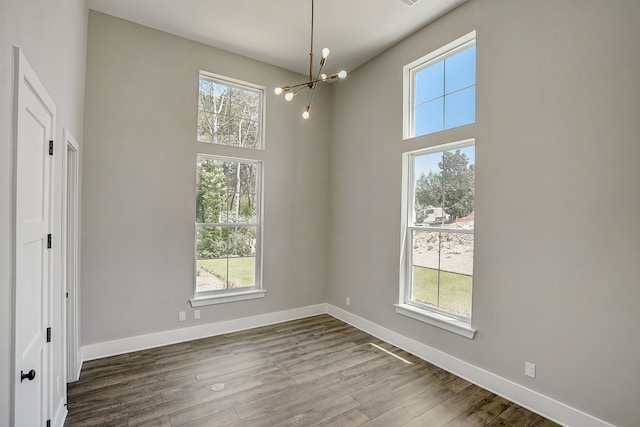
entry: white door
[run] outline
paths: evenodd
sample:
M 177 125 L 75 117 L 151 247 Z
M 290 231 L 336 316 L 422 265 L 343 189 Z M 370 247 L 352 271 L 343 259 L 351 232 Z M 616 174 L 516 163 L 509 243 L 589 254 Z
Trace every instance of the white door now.
M 16 134 L 15 175 L 15 319 L 14 327 L 15 351 L 15 403 L 14 414 L 16 427 L 30 427 L 45 426 L 49 411 L 50 387 L 49 380 L 51 362 L 47 342 L 47 329 L 50 324 L 52 272 L 52 252 L 48 247 L 48 236 L 51 232 L 51 200 L 53 157 L 49 153 L 49 146 L 54 134 L 55 106 L 21 52 L 16 48 L 15 59 L 17 64 L 15 112 L 17 120 Z

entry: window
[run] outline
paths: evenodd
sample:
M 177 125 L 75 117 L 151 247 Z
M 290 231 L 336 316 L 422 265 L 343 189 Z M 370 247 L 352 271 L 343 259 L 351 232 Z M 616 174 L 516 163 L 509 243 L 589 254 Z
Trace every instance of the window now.
M 196 297 L 210 297 L 231 292 L 260 289 L 261 207 L 261 161 L 242 160 L 208 155 L 198 155 L 196 169 Z
M 472 32 L 453 42 L 409 64 L 404 67 L 405 83 L 405 138 L 410 138 L 425 135 L 475 122 L 476 57 L 475 32 Z
M 190 301 L 192 306 L 215 304 L 263 297 L 267 291 L 262 289 L 262 187 L 264 123 L 264 87 L 201 71 L 199 76 L 197 139 L 200 144 L 198 151 L 206 151 L 197 155 L 196 166 L 194 298 Z
M 218 144 L 257 149 L 263 148 L 262 138 L 263 95 L 264 89 L 257 86 L 212 74 L 201 72 L 199 80 L 198 113 L 198 124 L 197 135 L 198 141 Z
M 404 182 L 406 186 L 403 196 L 403 233 L 404 243 L 400 303 L 395 307 L 398 312 L 472 338 L 474 331 L 471 327 L 474 240 L 475 146 L 473 139 L 404 154 L 403 165 Z

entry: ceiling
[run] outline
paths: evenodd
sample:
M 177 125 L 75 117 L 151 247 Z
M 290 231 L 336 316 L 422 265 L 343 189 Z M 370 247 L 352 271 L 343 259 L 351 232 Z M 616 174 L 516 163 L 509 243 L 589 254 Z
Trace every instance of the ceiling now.
M 304 74 L 308 74 L 308 56 L 310 45 L 311 0 L 89 0 L 89 8 L 147 26 Z M 316 0 L 315 5 L 314 30 L 314 51 L 317 57 L 323 47 L 329 47 L 332 53 L 327 62 L 327 71 L 336 72 L 341 69 L 352 70 L 467 0 Z

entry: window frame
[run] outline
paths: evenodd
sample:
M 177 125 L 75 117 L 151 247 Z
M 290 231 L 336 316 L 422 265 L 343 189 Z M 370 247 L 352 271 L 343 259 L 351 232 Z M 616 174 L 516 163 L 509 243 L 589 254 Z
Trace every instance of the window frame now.
M 259 146 L 255 148 L 224 144 L 199 139 L 198 119 L 195 124 L 195 132 L 196 152 L 194 178 L 194 197 L 193 201 L 194 215 L 194 233 L 193 238 L 194 258 L 192 270 L 193 278 L 193 297 L 189 300 L 192 307 L 197 307 L 260 298 L 264 297 L 266 293 L 263 280 L 263 268 L 264 210 L 265 155 L 266 141 L 266 88 L 263 86 L 206 71 L 199 69 L 196 93 L 196 104 L 197 115 L 200 111 L 200 79 L 212 81 L 242 89 L 258 92 L 259 98 L 258 128 L 259 132 Z M 256 214 L 256 250 L 255 281 L 254 286 L 240 288 L 198 292 L 196 280 L 197 262 L 197 247 L 198 241 L 197 230 L 198 226 L 195 215 L 197 189 L 196 184 L 197 162 L 201 158 L 257 164 L 259 169 L 257 173 L 256 194 L 258 198 Z
M 211 223 L 194 223 L 194 265 L 193 291 L 194 297 L 190 300 L 193 307 L 198 306 L 223 303 L 263 297 L 266 292 L 262 285 L 262 266 L 263 262 L 262 255 L 263 215 L 264 195 L 263 191 L 264 171 L 264 161 L 262 160 L 198 153 L 196 159 L 196 175 L 197 173 L 197 162 L 201 160 L 208 160 L 243 163 L 256 165 L 256 193 L 257 197 L 256 208 L 256 223 L 221 222 Z M 198 236 L 197 232 L 200 227 L 242 227 L 256 227 L 255 260 L 255 285 L 239 288 L 224 289 L 205 291 L 198 291 L 197 286 L 197 274 L 196 276 L 198 258 L 197 254 Z
M 415 158 L 421 155 L 439 153 L 469 147 L 476 146 L 475 137 L 458 141 L 419 149 L 403 153 L 402 160 L 402 196 L 401 219 L 401 251 L 399 289 L 399 303 L 395 304 L 396 312 L 412 318 L 472 339 L 477 331 L 471 326 L 472 318 L 472 313 L 468 316 L 460 315 L 411 299 L 413 280 L 413 234 L 416 230 L 425 231 L 443 231 L 464 234 L 475 234 L 475 229 L 471 232 L 432 227 L 418 226 L 415 223 Z M 474 242 L 474 263 L 475 261 L 475 240 Z
M 212 146 L 222 146 L 250 150 L 265 150 L 265 137 L 266 133 L 265 129 L 266 117 L 266 99 L 265 95 L 266 87 L 237 79 L 232 78 L 202 70 L 200 69 L 198 77 L 198 115 L 200 112 L 199 85 L 201 79 L 234 87 L 242 90 L 253 91 L 259 94 L 258 131 L 258 146 L 254 148 L 250 147 L 244 147 L 211 141 L 199 140 L 198 123 L 196 123 L 196 141 L 199 143 L 208 144 Z
M 403 67 L 403 140 L 409 139 L 417 137 L 421 137 L 445 130 L 454 129 L 463 125 L 443 129 L 439 131 L 432 132 L 422 135 L 415 136 L 415 91 L 416 87 L 415 78 L 416 74 L 422 70 L 442 60 L 449 58 L 470 47 L 476 45 L 476 32 L 475 30 L 411 62 Z

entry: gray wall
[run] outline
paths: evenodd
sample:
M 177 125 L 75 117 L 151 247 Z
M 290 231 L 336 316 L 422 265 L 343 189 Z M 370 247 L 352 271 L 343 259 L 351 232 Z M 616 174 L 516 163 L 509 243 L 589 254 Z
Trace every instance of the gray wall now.
M 83 112 L 87 14 L 86 0 L 66 0 L 40 1 L 2 0 L 0 4 L 0 427 L 9 425 L 13 402 L 10 396 L 12 372 L 11 363 L 12 347 L 11 332 L 13 291 L 11 283 L 12 256 L 13 246 L 12 218 L 14 209 L 12 197 L 13 119 L 13 95 L 14 79 L 13 46 L 20 47 L 57 106 L 56 140 L 62 142 L 62 127 L 67 127 L 81 144 L 83 136 Z M 55 333 L 53 356 L 54 362 L 53 380 L 59 377 L 64 385 L 62 343 L 62 322 L 61 251 L 54 249 L 54 296 L 53 329 Z M 54 200 L 54 236 L 61 236 L 61 194 L 63 144 L 58 144 L 56 150 Z M 58 406 L 65 393 L 63 387 L 60 394 L 55 392 L 53 398 L 54 406 Z
M 329 91 L 326 87 L 315 95 L 313 119 L 306 122 L 299 119 L 303 100 L 287 103 L 273 94 L 272 87 L 304 80 L 304 77 L 275 67 L 92 11 L 89 19 L 84 160 L 82 283 L 82 345 L 278 311 L 325 302 L 327 263 Z M 195 193 L 195 162 L 197 153 L 222 153 L 239 156 L 243 150 L 196 142 L 198 70 L 203 70 L 265 86 L 267 111 L 265 163 L 264 252 L 264 288 L 268 291 L 264 299 L 201 307 L 201 320 L 194 321 L 188 300 L 193 296 Z M 178 323 L 178 311 L 187 310 L 187 321 Z
M 640 133 L 640 57 L 638 53 L 640 3 L 634 0 L 596 1 L 526 1 L 472 0 L 353 72 L 347 84 L 333 90 L 332 103 L 330 222 L 328 302 L 489 371 L 617 425 L 634 427 L 638 422 L 637 404 L 640 398 L 639 335 L 640 219 L 640 145 L 637 140 Z M 476 136 L 476 248 L 472 324 L 479 330 L 474 341 L 396 314 L 393 305 L 398 299 L 402 151 Z M 477 33 L 477 124 L 408 141 L 402 141 L 402 66 L 475 29 Z M 524 377 L 524 361 L 537 364 L 537 379 Z M 344 306 L 346 296 L 351 296 L 351 307 Z

